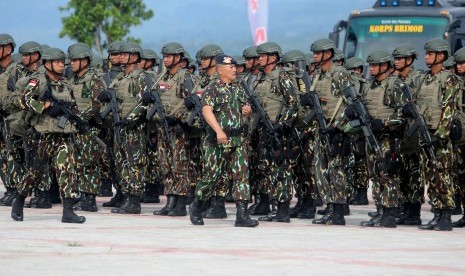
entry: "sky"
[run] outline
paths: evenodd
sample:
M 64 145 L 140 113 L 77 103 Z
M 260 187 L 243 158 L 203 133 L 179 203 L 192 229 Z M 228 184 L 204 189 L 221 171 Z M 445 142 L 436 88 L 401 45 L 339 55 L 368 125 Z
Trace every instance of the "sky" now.
M 215 43 L 221 46 L 226 54 L 241 54 L 244 49 L 253 43 L 247 15 L 245 0 L 144 0 L 146 6 L 154 11 L 154 17 L 138 26 L 132 28 L 130 35 L 142 40 L 142 47 L 152 49 L 159 53 L 163 45 L 172 41 L 180 42 L 193 56 L 198 49 L 207 44 Z M 269 24 L 268 39 L 281 45 L 283 52 L 295 48 L 309 53 L 309 46 L 314 40 L 328 36 L 337 22 L 342 19 L 347 19 L 350 12 L 371 7 L 376 0 L 269 0 Z M 2 12 L 2 33 L 8 33 L 13 36 L 18 46 L 25 42 L 33 40 L 66 50 L 69 45 L 75 42 L 67 38 L 59 38 L 58 34 L 62 28 L 61 17 L 66 15 L 57 9 L 67 4 L 67 0 L 18 0 L 16 1 L 0 1 L 0 10 L 9 12 Z

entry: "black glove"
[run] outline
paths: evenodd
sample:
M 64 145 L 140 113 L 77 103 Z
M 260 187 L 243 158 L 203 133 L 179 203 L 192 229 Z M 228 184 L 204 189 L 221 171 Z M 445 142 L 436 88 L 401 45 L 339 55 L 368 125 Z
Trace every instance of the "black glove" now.
M 171 127 L 176 125 L 177 123 L 178 125 L 178 121 L 175 117 L 171 116 L 166 116 L 166 121 L 168 125 L 169 126 Z
M 385 126 L 383 121 L 380 119 L 375 119 L 370 122 L 371 127 L 374 132 L 378 132 L 383 130 Z
M 127 126 L 129 123 L 128 119 L 125 118 L 123 119 L 113 125 L 116 127 L 120 127 Z
M 311 97 L 310 93 L 306 93 L 302 95 L 301 94 L 300 101 L 301 106 L 308 107 L 310 107 L 312 103 L 311 98 Z
M 189 110 L 193 109 L 195 107 L 195 103 L 192 97 L 193 96 L 189 96 L 185 98 L 184 99 L 184 106 Z
M 102 103 L 109 102 L 111 101 L 111 96 L 110 92 L 103 90 L 105 91 L 101 91 L 97 99 Z
M 450 131 L 449 137 L 451 141 L 457 141 L 461 139 L 462 139 L 462 125 L 460 121 L 461 120 L 455 119 L 452 122 L 451 130 Z
M 144 92 L 142 95 L 142 101 L 144 105 L 147 105 L 154 102 L 154 101 L 150 92 Z
M 50 116 L 54 117 L 58 117 L 62 115 L 63 115 L 63 113 L 60 107 L 55 105 L 53 105 L 53 102 L 48 109 L 48 112 Z
M 414 111 L 412 105 L 409 103 L 405 104 L 402 108 L 402 112 L 403 116 L 404 116 L 408 118 L 412 118 L 416 117 L 414 115 Z
M 357 118 L 357 116 L 356 109 L 354 104 L 351 104 L 347 106 L 344 112 L 345 116 L 350 119 L 352 120 Z

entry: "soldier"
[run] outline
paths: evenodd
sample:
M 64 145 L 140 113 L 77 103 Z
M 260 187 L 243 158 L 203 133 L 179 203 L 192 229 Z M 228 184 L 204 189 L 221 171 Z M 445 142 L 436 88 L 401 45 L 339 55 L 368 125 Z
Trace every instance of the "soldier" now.
M 332 59 L 333 63 L 338 66 L 344 66 L 345 62 L 345 56 L 343 52 L 340 49 L 336 48 L 335 51 L 334 57 Z
M 190 220 L 195 225 L 203 225 L 202 212 L 202 205 L 212 194 L 216 185 L 229 167 L 233 173 L 234 193 L 237 211 L 235 227 L 254 227 L 258 225 L 258 221 L 250 219 L 247 208 L 249 195 L 247 152 L 243 144 L 245 138 L 244 129 L 246 125 L 243 119 L 250 115 L 252 110 L 248 104 L 245 92 L 235 80 L 236 78 L 235 62 L 233 58 L 227 55 L 221 54 L 215 58 L 218 77 L 206 90 L 202 98 L 202 111 L 205 119 L 210 128 L 206 141 L 207 146 L 204 157 L 206 161 L 203 179 L 197 185 L 195 198 L 190 207 Z
M 100 103 L 97 99 L 101 91 L 105 89 L 104 83 L 97 74 L 95 70 L 89 68 L 93 57 L 90 49 L 86 46 L 75 46 L 69 51 L 70 66 L 73 73 L 73 77 L 70 81 L 74 97 L 82 119 L 90 123 L 92 135 L 100 136 L 100 129 L 99 124 L 101 123 L 100 112 Z M 77 173 L 79 189 L 81 196 L 79 201 L 74 205 L 73 209 L 79 211 L 97 212 L 96 197 L 99 189 L 100 181 L 101 157 L 105 154 L 105 150 L 100 147 L 96 142 L 92 140 L 89 134 L 79 133 L 76 137 L 76 145 Z
M 400 85 L 400 80 L 395 77 L 390 77 L 393 64 L 393 58 L 389 52 L 382 50 L 377 50 L 368 55 L 367 60 L 370 70 L 370 74 L 373 79 L 363 92 L 364 99 L 368 113 L 371 115 L 370 125 L 380 146 L 380 152 L 378 152 L 369 145 L 366 146 L 367 163 L 369 176 L 373 184 L 372 188 L 374 203 L 382 206 L 383 212 L 369 221 L 362 221 L 361 226 L 396 228 L 396 219 L 399 200 L 399 183 L 400 157 L 397 149 L 400 139 L 399 130 L 403 122 L 397 114 L 403 104 L 398 96 L 402 93 Z M 354 105 L 349 105 L 346 109 L 344 115 L 351 120 L 356 119 L 355 110 Z
M 163 56 L 164 65 L 167 70 L 160 76 L 158 81 L 153 86 L 158 92 L 166 113 L 166 121 L 168 133 L 165 132 L 163 126 L 164 122 L 159 118 L 154 117 L 156 129 L 155 137 L 150 139 L 156 139 L 156 147 L 158 160 L 167 198 L 167 204 L 160 210 L 152 212 L 154 215 L 173 216 L 187 216 L 186 205 L 187 193 L 192 181 L 190 171 L 193 171 L 190 167 L 188 131 L 187 124 L 187 110 L 184 104 L 184 99 L 188 96 L 188 92 L 186 88 L 186 82 L 191 78 L 186 69 L 181 68 L 181 64 L 184 56 L 185 51 L 182 45 L 176 42 L 171 42 L 164 45 L 161 52 Z M 144 103 L 149 105 L 154 102 L 151 95 L 144 94 Z
M 403 209 L 401 214 L 396 220 L 398 225 L 421 225 L 420 213 L 421 209 L 421 204 L 424 203 L 424 187 L 422 184 L 420 170 L 420 157 L 418 149 L 418 135 L 413 139 L 405 139 L 400 143 L 399 150 L 402 161 L 400 180 L 401 201 Z M 397 73 L 397 77 L 405 84 L 409 87 L 415 96 L 422 77 L 422 73 L 414 68 L 413 63 L 417 57 L 417 53 L 414 47 L 409 44 L 400 44 L 393 51 L 394 63 Z M 407 124 L 404 133 L 408 130 L 409 124 Z
M 455 65 L 456 63 L 454 59 L 454 56 L 449 54 L 449 57 L 443 64 L 444 69 L 450 71 L 450 73 L 454 74 L 456 73 L 456 69 Z
M 346 162 L 347 166 L 346 170 L 347 174 L 348 195 L 353 195 L 349 200 L 349 204 L 356 205 L 368 205 L 369 203 L 367 196 L 369 181 L 366 163 L 365 138 L 362 134 L 349 135 L 351 151 L 348 162 Z M 364 64 L 363 60 L 357 57 L 353 57 L 346 60 L 344 66 L 350 73 L 353 84 L 358 95 L 362 95 L 366 81 L 363 76 Z
M 310 77 L 311 78 L 313 77 L 316 67 L 316 65 L 314 61 L 313 54 L 311 53 L 307 54 L 305 54 L 307 61 L 307 65 L 308 69 L 307 70 Z
M 0 199 L 0 205 L 5 206 L 11 206 L 13 200 L 17 194 L 16 184 L 17 186 L 18 175 L 15 169 L 20 169 L 16 164 L 15 154 L 13 146 L 14 141 L 12 135 L 9 134 L 6 118 L 10 115 L 5 109 L 5 99 L 16 89 L 15 84 L 17 80 L 17 66 L 12 60 L 11 55 L 14 51 L 16 45 L 15 42 L 11 36 L 7 34 L 0 34 L 0 100 L 1 104 L 0 113 L 0 126 L 1 130 L 0 149 L 1 153 L 2 167 L 0 170 L 0 176 L 6 189 L 4 197 Z
M 460 199 L 462 206 L 458 205 L 465 208 L 465 186 L 464 177 L 465 171 L 464 167 L 465 159 L 465 148 L 463 144 L 459 145 L 455 145 L 455 161 L 454 159 L 455 167 L 454 172 L 456 172 L 454 180 L 456 189 L 456 194 Z M 454 59 L 456 66 L 457 73 L 461 78 L 463 82 L 465 79 L 465 48 L 462 48 L 455 52 Z M 462 116 L 464 116 L 464 102 L 465 104 L 464 91 L 465 88 L 462 84 L 462 90 L 460 93 L 461 100 L 459 103 L 459 108 Z M 453 227 L 465 227 L 465 212 L 462 218 L 452 224 Z M 465 137 L 461 137 L 462 141 Z M 464 127 L 462 124 L 462 128 Z
M 18 194 L 14 201 L 11 213 L 13 220 L 23 221 L 23 208 L 25 199 L 30 191 L 40 182 L 43 172 L 47 172 L 49 164 L 54 167 L 63 199 L 63 210 L 62 223 L 85 223 L 85 217 L 76 215 L 72 208 L 78 191 L 76 175 L 73 134 L 77 132 L 76 128 L 69 120 L 63 125 L 59 124 L 64 111 L 59 104 L 65 102 L 74 108 L 74 100 L 71 90 L 63 76 L 65 56 L 64 52 L 56 48 L 49 48 L 43 52 L 42 58 L 46 71 L 35 75 L 30 79 L 23 93 L 22 100 L 23 107 L 32 111 L 34 115 L 31 121 L 32 127 L 31 132 L 33 133 L 28 141 L 30 143 L 32 168 L 27 173 L 22 181 L 18 186 Z M 50 101 L 52 96 L 58 101 Z
M 143 191 L 143 185 L 145 181 L 146 168 L 147 160 L 145 147 L 146 147 L 145 123 L 141 116 L 145 111 L 145 107 L 141 103 L 142 92 L 148 91 L 148 83 L 149 79 L 143 71 L 139 67 L 140 57 L 142 53 L 142 49 L 137 43 L 131 42 L 125 42 L 120 49 L 121 55 L 121 63 L 124 75 L 121 79 L 116 79 L 110 84 L 110 88 L 116 90 L 116 98 L 119 105 L 119 114 L 121 121 L 114 125 L 115 139 L 115 153 L 116 169 L 122 192 L 125 198 L 123 204 L 118 208 L 112 208 L 111 213 L 128 214 L 140 214 L 141 210 L 140 202 Z M 111 100 L 111 95 L 109 91 L 102 91 L 99 96 L 99 102 L 106 103 Z
M 252 131 L 258 131 L 259 155 L 259 167 L 258 192 L 265 195 L 267 194 L 271 200 L 273 205 L 278 207 L 274 212 L 270 212 L 267 216 L 258 218 L 259 220 L 290 223 L 289 205 L 292 198 L 292 188 L 294 185 L 293 167 L 296 163 L 296 155 L 297 149 L 295 143 L 292 142 L 291 132 L 294 122 L 298 115 L 298 104 L 296 96 L 297 85 L 294 78 L 290 76 L 289 72 L 277 66 L 282 56 L 282 51 L 280 46 L 273 42 L 267 42 L 258 46 L 257 50 L 260 66 L 263 71 L 262 77 L 252 84 L 257 95 L 269 119 L 273 124 L 273 135 L 269 135 L 270 130 L 267 130 L 264 124 L 255 113 L 253 120 L 259 120 L 251 126 L 255 126 Z M 271 137 L 277 137 L 274 141 Z
M 433 147 L 437 162 L 423 150 L 420 157 L 422 178 L 424 182 L 428 187 L 428 196 L 431 200 L 435 212 L 434 218 L 426 224 L 419 226 L 421 230 L 452 231 L 451 212 L 455 207 L 454 202 L 454 189 L 452 181 L 452 145 L 451 140 L 455 140 L 457 134 L 451 131 L 453 118 L 457 109 L 460 90 L 460 81 L 457 76 L 447 71 L 442 71 L 443 67 L 442 63 L 447 59 L 450 48 L 449 43 L 442 39 L 432 39 L 425 44 L 424 48 L 426 52 L 425 59 L 425 63 L 430 70 L 426 72 L 417 90 L 416 101 L 419 110 L 425 121 L 432 139 L 432 144 L 426 144 L 422 141 L 424 148 Z M 413 117 L 412 108 L 417 108 L 412 105 L 405 105 L 402 112 L 405 117 Z
M 142 198 L 142 202 L 147 203 L 160 203 L 159 195 L 159 191 L 163 189 L 163 185 L 160 184 L 161 180 L 160 172 L 160 166 L 158 160 L 156 149 L 156 143 L 154 142 L 156 138 L 156 133 L 157 129 L 153 122 L 147 122 L 147 144 L 148 172 L 152 172 L 147 174 L 146 178 L 146 182 L 144 186 L 144 192 Z M 156 82 L 159 77 L 157 73 L 153 70 L 156 65 L 157 56 L 154 50 L 148 49 L 143 49 L 140 63 L 140 67 L 150 76 L 153 82 Z
M 320 98 L 322 108 L 329 127 L 330 145 L 326 145 L 322 144 L 322 140 L 318 132 L 315 153 L 315 161 L 317 185 L 320 195 L 327 206 L 327 211 L 322 218 L 313 220 L 312 223 L 316 224 L 339 225 L 345 225 L 344 212 L 344 206 L 347 202 L 345 174 L 343 168 L 343 159 L 345 151 L 342 145 L 347 145 L 346 141 L 347 137 L 336 125 L 335 120 L 343 111 L 343 102 L 342 91 L 352 85 L 348 71 L 343 67 L 333 64 L 332 59 L 334 57 L 336 48 L 332 40 L 328 39 L 320 39 L 311 44 L 311 49 L 317 68 L 314 76 L 312 85 Z M 302 100 L 302 106 L 309 105 Z

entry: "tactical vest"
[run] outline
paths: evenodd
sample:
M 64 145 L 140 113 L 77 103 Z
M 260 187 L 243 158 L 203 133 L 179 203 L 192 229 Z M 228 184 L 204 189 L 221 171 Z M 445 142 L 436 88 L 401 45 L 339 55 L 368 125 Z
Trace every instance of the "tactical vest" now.
M 385 105 L 385 100 L 387 96 L 386 93 L 389 88 L 388 85 L 389 78 L 382 81 L 381 84 L 374 88 L 368 88 L 366 91 L 365 98 L 366 106 L 370 115 L 374 118 L 378 119 L 387 120 L 391 117 L 394 112 L 394 108 L 389 106 Z
M 180 101 L 182 101 L 182 96 L 181 85 L 184 81 L 186 72 L 184 69 L 180 69 L 174 76 L 170 77 L 167 81 L 161 80 L 158 85 L 159 89 L 161 85 L 165 87 L 164 89 L 160 89 L 160 98 L 162 102 L 165 109 L 167 115 L 172 115 L 178 112 L 184 107 L 184 104 L 180 104 Z
M 90 89 L 90 81 L 91 83 L 93 73 L 91 72 L 87 72 L 87 74 L 81 79 L 76 83 L 75 82 L 71 83 L 71 86 L 76 103 L 77 107 L 78 107 L 79 111 L 83 111 L 91 107 L 92 101 L 91 97 L 85 98 L 82 97 L 83 93 L 84 85 L 89 89 Z
M 3 99 L 8 96 L 8 95 L 12 92 L 8 90 L 7 86 L 9 77 L 10 77 L 8 73 L 6 72 L 0 74 L 0 100 Z
M 119 104 L 119 113 L 121 118 L 123 118 L 132 111 L 138 102 L 138 98 L 134 95 L 130 95 L 130 88 L 134 83 L 137 77 L 142 73 L 142 69 L 135 69 L 127 76 L 119 80 L 115 80 L 110 86 L 110 88 L 114 88 L 116 92 L 116 97 Z
M 41 114 L 35 114 L 31 122 L 32 126 L 40 133 L 76 133 L 77 131 L 74 125 L 69 121 L 67 121 L 63 129 L 59 127 L 60 116 L 56 118 L 50 116 L 46 110 Z M 59 100 L 63 100 L 69 102 L 73 102 L 72 92 L 68 84 L 65 80 L 61 80 L 57 82 L 51 82 L 52 94 Z M 44 75 L 40 75 L 39 80 L 40 87 L 39 92 L 46 84 L 46 80 Z
M 268 114 L 270 121 L 274 122 L 282 112 L 284 102 L 283 96 L 279 90 L 279 79 L 280 69 L 275 69 L 267 75 L 263 75 L 263 79 L 259 82 L 255 88 L 255 92 L 267 114 Z
M 332 94 L 332 87 L 333 79 L 342 68 L 338 66 L 332 66 L 329 70 L 322 75 L 316 82 L 315 91 L 319 95 L 321 105 L 325 118 L 329 120 L 332 117 L 341 96 Z M 336 117 L 342 112 L 343 108 L 339 108 Z
M 431 83 L 426 83 L 426 78 L 424 78 L 418 90 L 417 95 L 417 103 L 419 107 L 420 113 L 424 118 L 427 125 L 430 129 L 436 130 L 439 124 L 441 118 L 442 112 L 442 95 L 441 91 L 445 83 L 445 78 L 447 78 L 448 72 L 442 72 L 436 75 Z M 441 79 L 444 79 L 442 82 Z

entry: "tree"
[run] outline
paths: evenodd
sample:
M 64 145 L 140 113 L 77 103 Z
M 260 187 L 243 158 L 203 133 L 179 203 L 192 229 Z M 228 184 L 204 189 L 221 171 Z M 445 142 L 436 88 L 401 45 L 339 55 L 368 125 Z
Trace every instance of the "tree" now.
M 74 40 L 90 45 L 96 48 L 97 52 L 102 55 L 103 49 L 113 42 L 125 39 L 138 42 L 141 40 L 128 36 L 130 27 L 140 25 L 142 20 L 147 20 L 153 17 L 153 10 L 146 10 L 146 5 L 140 0 L 70 0 L 67 6 L 58 8 L 63 12 L 70 12 L 69 16 L 62 17 L 63 27 L 59 35 L 61 38 L 67 36 Z M 102 39 L 103 34 L 105 36 L 103 41 Z

